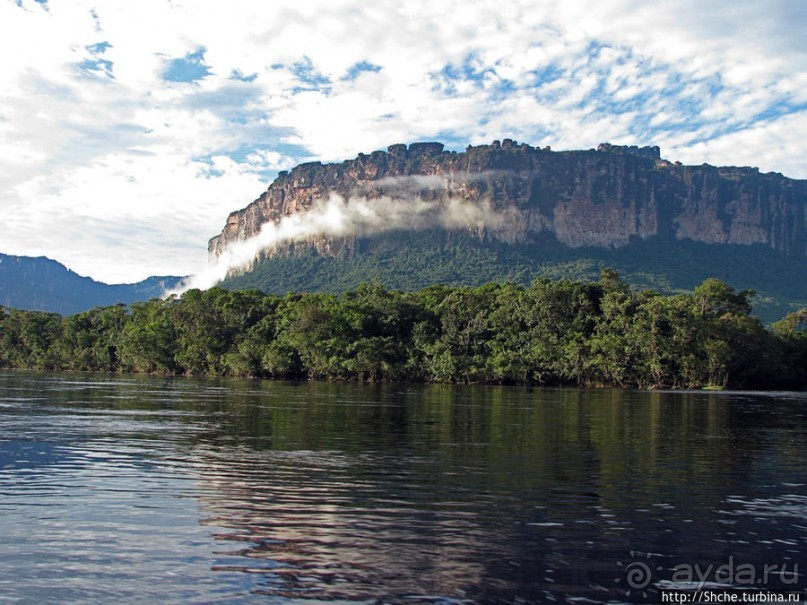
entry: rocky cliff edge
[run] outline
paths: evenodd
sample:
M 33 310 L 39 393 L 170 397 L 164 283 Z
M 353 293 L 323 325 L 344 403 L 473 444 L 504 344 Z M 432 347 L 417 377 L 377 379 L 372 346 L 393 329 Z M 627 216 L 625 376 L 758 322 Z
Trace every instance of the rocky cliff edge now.
M 551 234 L 561 243 L 573 248 L 586 246 L 621 247 L 634 238 L 688 239 L 709 244 L 763 244 L 790 256 L 803 257 L 807 252 L 805 241 L 805 207 L 807 199 L 807 181 L 789 179 L 776 172 L 763 174 L 754 168 L 740 167 L 688 166 L 662 159 L 659 148 L 601 144 L 597 149 L 558 152 L 505 139 L 488 145 L 470 146 L 463 152 L 446 151 L 441 143 L 429 142 L 395 145 L 339 163 L 306 163 L 281 173 L 265 192 L 245 208 L 230 214 L 223 231 L 208 242 L 211 258 L 219 255 L 234 243 L 255 236 L 266 222 L 278 222 L 285 216 L 305 212 L 334 193 L 348 199 L 410 198 L 443 203 L 450 199 L 471 203 L 487 202 L 497 211 L 507 210 L 508 219 L 480 232 L 480 237 L 492 237 L 510 242 L 529 243 L 539 234 Z M 321 255 L 334 254 L 332 239 L 322 236 L 311 241 Z M 267 256 L 284 252 L 268 249 Z

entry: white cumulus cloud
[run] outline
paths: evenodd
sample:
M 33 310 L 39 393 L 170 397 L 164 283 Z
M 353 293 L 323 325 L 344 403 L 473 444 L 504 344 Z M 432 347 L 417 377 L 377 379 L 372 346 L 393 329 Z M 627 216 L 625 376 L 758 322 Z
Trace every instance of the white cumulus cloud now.
M 106 281 L 131 281 L 158 273 L 193 273 L 206 263 L 206 240 L 220 230 L 228 213 L 249 203 L 266 188 L 276 172 L 308 160 L 336 161 L 401 142 L 440 140 L 455 148 L 507 137 L 556 148 L 591 148 L 602 142 L 661 145 L 665 157 L 690 163 L 747 164 L 807 179 L 807 164 L 801 142 L 807 138 L 807 49 L 802 39 L 807 19 L 804 3 L 783 0 L 706 3 L 695 0 L 509 1 L 460 0 L 363 3 L 345 0 L 216 2 L 212 0 L 113 2 L 97 0 L 6 0 L 0 6 L 0 205 L 15 222 L 0 248 L 7 253 L 49 256 Z

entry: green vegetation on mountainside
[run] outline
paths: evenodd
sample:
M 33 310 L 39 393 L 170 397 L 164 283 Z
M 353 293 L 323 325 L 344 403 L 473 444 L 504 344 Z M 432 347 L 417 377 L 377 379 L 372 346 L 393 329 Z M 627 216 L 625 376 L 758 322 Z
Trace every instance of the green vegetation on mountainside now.
M 151 277 L 139 282 L 130 284 L 106 284 L 77 274 L 58 262 L 42 257 L 37 258 L 6 255 L 0 253 L 0 305 L 22 309 L 48 311 L 63 314 L 79 313 L 95 307 L 146 300 L 161 295 L 167 289 L 173 288 L 181 281 L 181 277 L 159 276 Z
M 525 285 L 537 278 L 584 280 L 596 280 L 602 267 L 611 267 L 619 271 L 630 286 L 637 289 L 651 288 L 667 294 L 689 292 L 708 277 L 716 277 L 743 289 L 754 289 L 753 313 L 769 324 L 807 305 L 807 259 L 787 257 L 764 246 L 710 245 L 689 241 L 666 243 L 656 240 L 634 240 L 627 246 L 615 249 L 593 248 L 570 249 L 553 242 L 528 246 L 510 245 L 454 233 L 448 239 L 443 231 L 413 233 L 401 232 L 359 240 L 355 249 L 330 257 L 319 256 L 310 248 L 258 262 L 250 271 L 227 279 L 221 286 L 230 290 L 257 289 L 268 293 L 305 292 L 342 293 L 372 280 L 392 289 L 414 291 L 435 284 L 477 286 L 486 283 L 507 281 Z

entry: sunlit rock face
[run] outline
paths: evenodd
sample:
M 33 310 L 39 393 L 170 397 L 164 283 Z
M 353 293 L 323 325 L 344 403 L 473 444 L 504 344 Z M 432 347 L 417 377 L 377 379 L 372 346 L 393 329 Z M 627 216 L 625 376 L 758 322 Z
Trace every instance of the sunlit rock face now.
M 616 248 L 627 245 L 632 238 L 658 237 L 666 241 L 686 239 L 712 244 L 763 244 L 789 256 L 802 257 L 807 253 L 805 242 L 805 203 L 807 199 L 807 181 L 793 180 L 776 173 L 761 174 L 757 169 L 741 167 L 688 166 L 662 159 L 659 148 L 603 144 L 592 150 L 555 152 L 506 139 L 489 145 L 469 146 L 464 153 L 446 151 L 441 143 L 400 144 L 337 164 L 307 163 L 281 173 L 262 195 L 244 209 L 231 213 L 222 232 L 208 242 L 211 258 L 220 255 L 231 244 L 255 236 L 264 224 L 304 211 L 336 194 L 347 200 L 359 198 L 381 204 L 390 199 L 448 203 L 449 199 L 469 204 L 489 204 L 497 216 L 491 223 L 467 225 L 467 229 L 481 238 L 494 238 L 508 243 L 537 244 L 551 234 L 560 243 L 573 248 L 588 246 Z M 332 256 L 354 245 L 353 236 L 333 238 L 323 234 L 306 240 L 321 255 Z M 267 250 L 267 256 L 290 253 L 293 243 Z M 396 227 L 409 229 L 404 216 Z

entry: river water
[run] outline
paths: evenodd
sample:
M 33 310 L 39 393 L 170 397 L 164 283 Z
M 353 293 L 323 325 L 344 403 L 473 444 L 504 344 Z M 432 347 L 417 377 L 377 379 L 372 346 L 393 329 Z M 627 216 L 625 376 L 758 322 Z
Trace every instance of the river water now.
M 360 385 L 18 372 L 0 372 L 0 603 L 92 602 L 99 603 L 657 603 L 659 587 L 686 587 L 688 573 L 711 584 L 804 590 L 807 567 L 807 393 L 654 392 L 433 385 Z

